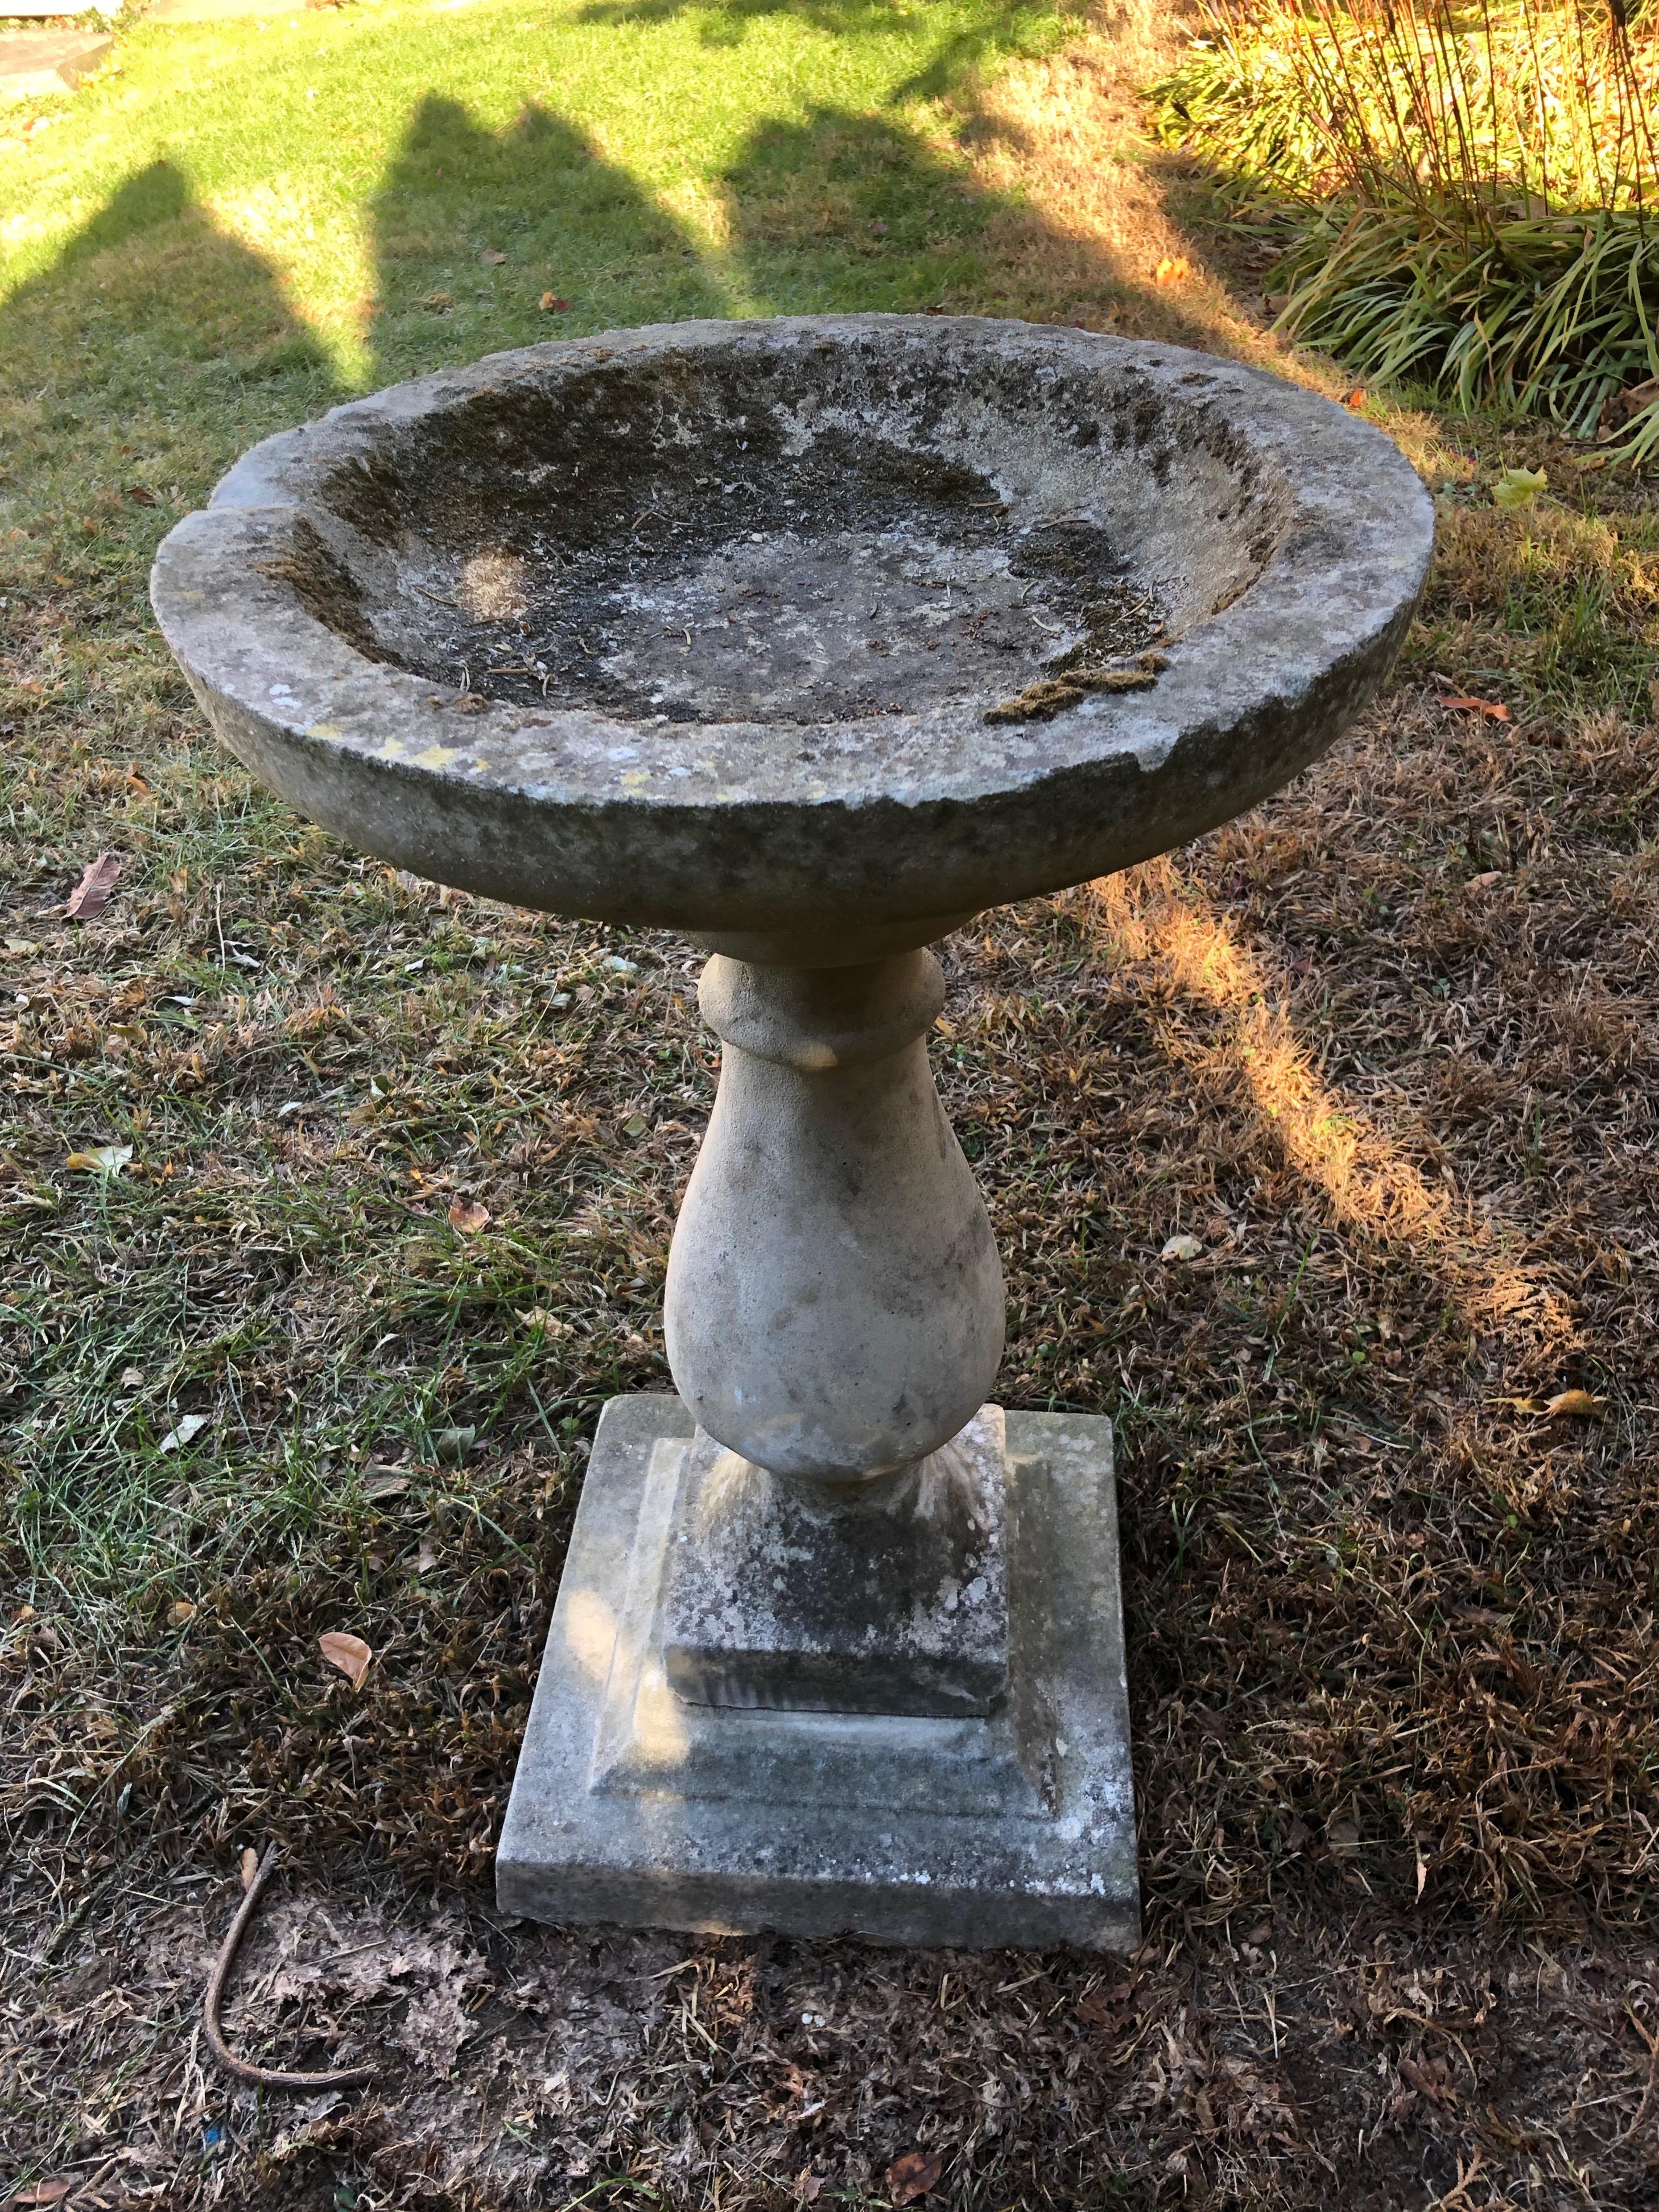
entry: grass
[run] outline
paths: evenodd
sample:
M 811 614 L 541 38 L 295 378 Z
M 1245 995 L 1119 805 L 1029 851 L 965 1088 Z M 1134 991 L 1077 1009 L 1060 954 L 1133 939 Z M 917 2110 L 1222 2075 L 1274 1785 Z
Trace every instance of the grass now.
M 1395 691 L 1313 775 L 1178 860 L 993 917 L 953 939 L 940 1079 L 991 1202 L 1010 1284 L 1006 1401 L 1110 1413 L 1117 1425 L 1149 1943 L 1126 1966 L 510 1929 L 489 1908 L 488 1863 L 597 1405 L 615 1390 L 665 1386 L 657 1316 L 669 1231 L 714 1087 L 684 947 L 502 909 L 398 876 L 296 821 L 216 748 L 148 622 L 143 580 L 154 542 L 252 438 L 376 382 L 545 334 L 696 313 L 935 303 L 1146 331 L 1239 352 L 1341 393 L 1352 380 L 1269 336 L 1229 234 L 1182 228 L 1196 180 L 1130 134 L 1146 45 L 990 6 L 614 9 L 478 0 L 471 9 L 376 6 L 194 33 L 128 30 L 112 76 L 0 150 L 3 810 L 0 1615 L 1 2181 L 77 2175 L 81 2200 L 259 2207 L 502 2203 L 883 2203 L 891 2160 L 937 2147 L 959 2204 L 1642 2204 L 1651 2192 L 1654 1485 L 1655 710 L 1659 507 L 1642 476 L 1530 427 L 1369 397 L 1438 494 L 1437 574 Z M 242 1846 L 276 1836 L 293 1873 L 252 1941 L 232 2032 L 289 2064 L 380 2053 L 377 2089 L 337 2109 L 264 2106 L 200 2071 L 192 2021 Z M 124 872 L 99 918 L 62 913 L 84 862 L 111 851 Z M 318 1662 L 328 1628 L 375 1647 L 361 1693 Z M 1547 494 L 1519 513 L 1492 503 L 1502 465 L 1542 466 Z M 1603 1402 L 1589 1422 L 1530 1410 L 1575 1386 Z M 66 1165 L 106 1145 L 132 1149 L 118 1175 Z M 1471 694 L 1510 708 L 1507 725 L 1439 702 Z M 1205 1257 L 1159 1263 L 1178 1230 Z
M 1580 436 L 1612 438 L 1638 459 L 1659 449 L 1659 255 L 1650 219 L 1659 179 L 1651 113 L 1659 89 L 1659 42 L 1650 11 L 1592 7 L 1582 0 L 1481 0 L 1471 8 L 1434 0 L 1398 8 L 1363 0 L 1223 0 L 1203 13 L 1188 53 L 1153 88 L 1161 131 L 1212 164 L 1256 234 L 1280 249 L 1274 276 L 1283 328 L 1382 383 L 1417 377 L 1460 408 L 1495 407 L 1546 416 Z

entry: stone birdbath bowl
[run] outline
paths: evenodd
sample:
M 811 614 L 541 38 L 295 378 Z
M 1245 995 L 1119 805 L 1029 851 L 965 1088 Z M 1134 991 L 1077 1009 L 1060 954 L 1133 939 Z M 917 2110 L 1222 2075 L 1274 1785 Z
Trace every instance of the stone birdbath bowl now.
M 1389 670 L 1422 586 L 1432 509 L 1413 471 L 1382 434 L 1322 398 L 1243 367 L 1167 347 L 983 319 L 857 316 L 662 326 L 513 352 L 379 394 L 255 447 L 161 546 L 152 584 L 160 624 L 219 733 L 258 777 L 339 836 L 424 877 L 537 909 L 679 932 L 709 953 L 701 1006 L 724 1044 L 719 1096 L 672 1242 L 665 1307 L 677 1395 L 614 1400 L 600 1421 L 497 1861 L 501 1904 L 540 1918 L 836 1933 L 957 1944 L 1132 1943 L 1139 1923 L 1109 1421 L 1002 1411 L 988 1402 L 1004 1339 L 1001 1277 L 986 1211 L 935 1094 L 925 1045 L 944 994 L 931 944 L 985 908 L 1067 886 L 1173 848 L 1263 799 L 1324 750 Z

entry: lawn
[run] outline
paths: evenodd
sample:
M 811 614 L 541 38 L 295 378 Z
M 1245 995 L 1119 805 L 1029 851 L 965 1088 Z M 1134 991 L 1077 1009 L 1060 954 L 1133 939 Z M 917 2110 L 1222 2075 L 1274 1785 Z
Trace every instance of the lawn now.
M 873 1953 L 843 1945 L 545 1932 L 496 1922 L 489 1860 L 596 1409 L 617 1390 L 666 1387 L 658 1318 L 668 1237 L 715 1077 L 684 947 L 499 908 L 391 872 L 296 820 L 216 747 L 147 615 L 149 552 L 249 441 L 379 383 L 532 339 L 686 315 L 939 306 L 1147 332 L 1246 355 L 1341 395 L 1348 380 L 1270 338 L 1247 252 L 1206 227 L 1200 179 L 1135 135 L 1142 36 L 1019 6 L 356 0 L 349 7 L 191 30 L 124 28 L 114 71 L 57 107 L 0 119 L 0 2191 L 74 2179 L 73 2207 L 884 2203 L 892 2160 L 937 2149 L 939 2201 L 967 2206 L 1643 2206 L 1659 2175 L 1659 1660 L 1653 1647 L 1659 1044 L 1659 506 L 1650 484 L 1537 428 L 1437 416 L 1413 393 L 1353 395 L 1407 447 L 1440 501 L 1437 578 L 1392 696 L 1290 793 L 1169 863 L 988 918 L 950 941 L 940 1080 L 992 1207 L 1011 1287 L 1006 1403 L 1110 1413 L 1117 1425 L 1148 1942 L 1133 1962 Z M 278 1838 L 287 1858 L 228 2016 L 240 2046 L 275 2063 L 379 2063 L 368 2093 L 264 2100 L 205 2070 L 196 2011 L 244 1848 Z M 101 915 L 64 915 L 84 864 L 108 852 L 122 870 Z M 319 1660 L 330 1628 L 375 1647 L 361 1691 Z M 1529 508 L 1493 504 L 1503 465 L 1542 466 L 1550 489 Z

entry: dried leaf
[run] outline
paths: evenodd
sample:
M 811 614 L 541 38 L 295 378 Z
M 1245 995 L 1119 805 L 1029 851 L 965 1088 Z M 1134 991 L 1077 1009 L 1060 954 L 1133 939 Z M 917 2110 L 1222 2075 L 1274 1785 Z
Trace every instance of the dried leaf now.
M 622 1126 L 623 1133 L 631 1139 L 637 1139 L 646 1133 L 649 1125 L 647 1120 L 641 1113 L 635 1112 Z
M 544 292 L 539 300 L 540 311 L 548 313 L 562 313 L 568 311 L 572 303 L 569 300 L 559 296 L 550 290 Z
M 158 1448 L 161 1452 L 166 1453 L 181 1449 L 191 1442 L 209 1424 L 210 1416 L 200 1414 L 187 1414 L 179 1419 L 172 1431 L 162 1438 Z
M 459 1465 L 464 1462 L 476 1442 L 477 1435 L 476 1425 L 447 1427 L 434 1437 L 434 1449 L 439 1460 L 450 1465 Z
M 438 1987 L 415 1999 L 409 2006 L 392 2041 L 416 2058 L 422 2069 L 447 2079 L 453 2072 L 460 2047 L 477 2028 L 466 2004 L 465 1985 L 450 1978 Z
M 1514 1407 L 1516 1411 L 1541 1418 L 1575 1418 L 1599 1419 L 1605 1411 L 1605 1401 L 1582 1389 L 1571 1389 L 1547 1399 L 1527 1396 L 1499 1399 L 1492 1401 Z
M 1190 264 L 1187 256 L 1164 257 L 1158 264 L 1154 272 L 1154 282 L 1160 286 L 1166 286 L 1182 282 L 1190 275 Z
M 1548 1418 L 1575 1418 L 1599 1420 L 1605 1411 L 1605 1401 L 1581 1388 L 1573 1388 L 1558 1394 L 1546 1402 L 1541 1410 Z
M 1441 696 L 1437 702 L 1442 708 L 1473 712 L 1498 721 L 1507 723 L 1512 720 L 1510 709 L 1504 703 L 1484 700 L 1474 696 Z
M 319 1650 L 325 1662 L 345 1675 L 355 1687 L 361 1687 L 374 1657 L 372 1647 L 362 1638 L 347 1632 L 331 1631 L 324 1632 L 319 1638 Z
M 1162 1261 L 1192 1261 L 1203 1256 L 1205 1248 L 1200 1240 L 1190 1234 L 1183 1233 L 1170 1237 L 1161 1249 L 1159 1256 Z
M 147 507 L 155 507 L 158 502 L 157 495 L 148 488 L 140 484 L 131 484 L 125 488 L 123 496 L 132 502 Z
M 495 266 L 503 264 L 507 258 L 505 252 L 494 249 L 484 249 L 481 254 L 480 258 L 483 264 L 488 266 Z
M 74 2184 L 70 2179 L 58 2178 L 36 2184 L 11 2196 L 7 2201 L 8 2208 L 38 2208 L 62 2204 L 70 2195 Z
M 89 921 L 103 911 L 123 868 L 119 857 L 106 852 L 85 865 L 82 878 L 67 902 L 65 912 L 70 917 Z
M 179 1600 L 174 1602 L 169 1610 L 169 1621 L 173 1627 L 184 1627 L 194 1618 L 198 1609 L 195 1604 L 188 1601 Z
M 368 1498 L 377 1502 L 398 1496 L 408 1491 L 410 1485 L 408 1476 L 395 1473 L 381 1473 L 372 1477 L 364 1486 L 364 1495 Z
M 94 1172 L 112 1176 L 119 1174 L 133 1156 L 133 1146 L 112 1145 L 89 1150 L 73 1152 L 66 1158 L 65 1166 L 71 1170 Z
M 245 1893 L 252 1888 L 258 1871 L 258 1854 L 250 1846 L 243 1848 L 240 1861 L 240 1877 L 242 1888 Z
M 1367 404 L 1368 393 L 1364 387 L 1356 387 L 1345 393 L 1343 404 L 1351 410 L 1360 410 Z
M 902 2154 L 887 2170 L 884 2179 L 893 2206 L 904 2206 L 931 2192 L 942 2175 L 944 2162 L 942 2153 L 912 2150 Z
M 1545 471 L 1532 471 L 1516 468 L 1505 468 L 1496 480 L 1493 489 L 1494 503 L 1504 508 L 1516 509 L 1530 506 L 1540 493 L 1547 489 L 1547 479 Z
M 483 1230 L 492 1218 L 489 1209 L 482 1204 L 457 1198 L 452 1203 L 448 1211 L 448 1219 L 453 1228 L 461 1234 L 474 1234 Z

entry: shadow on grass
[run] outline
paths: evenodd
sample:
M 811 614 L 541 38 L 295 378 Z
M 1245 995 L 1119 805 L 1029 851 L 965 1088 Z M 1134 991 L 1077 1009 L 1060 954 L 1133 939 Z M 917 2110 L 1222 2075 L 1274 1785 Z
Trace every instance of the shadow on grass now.
M 863 38 L 915 20 L 915 9 L 901 0 L 591 0 L 581 14 L 584 21 L 619 26 L 661 24 L 687 16 L 701 17 L 702 40 L 713 47 L 740 46 L 754 23 L 779 15 L 837 38 Z M 1072 0 L 1048 6 L 1037 0 L 999 0 L 976 11 L 975 19 L 945 34 L 927 64 L 896 86 L 888 97 L 892 106 L 914 98 L 939 99 L 963 85 L 974 71 L 993 60 L 1039 51 L 1054 42 L 1057 27 L 1070 19 L 1080 21 L 1084 10 Z
M 21 285 L 0 310 L 6 380 L 15 389 L 99 393 L 115 407 L 147 400 L 170 416 L 197 392 L 202 372 L 221 390 L 276 374 L 327 386 L 332 380 L 326 354 L 292 309 L 279 276 L 261 256 L 224 233 L 191 198 L 187 179 L 163 160 L 135 173 L 67 244 L 52 267 Z
M 480 128 L 459 103 L 434 95 L 422 100 L 371 204 L 370 216 L 379 287 L 371 346 L 376 384 L 503 346 L 544 342 L 618 321 L 676 320 L 729 313 L 728 299 L 689 234 L 569 122 L 532 104 L 499 136 Z M 544 293 L 571 304 L 552 313 L 539 307 Z
M 822 106 L 801 121 L 761 120 L 716 187 L 728 234 L 681 223 L 569 120 L 532 105 L 499 134 L 481 127 L 457 101 L 433 94 L 418 105 L 368 208 L 374 275 L 365 309 L 368 370 L 349 384 L 275 264 L 216 225 L 175 166 L 159 161 L 131 177 L 44 270 L 0 307 L 4 380 L 21 403 L 12 443 L 21 447 L 48 517 L 85 501 L 88 475 L 118 476 L 128 454 L 197 499 L 235 453 L 260 436 L 364 389 L 501 349 L 628 324 L 747 312 L 946 309 L 1137 331 L 1200 346 L 1217 343 L 1214 328 L 1150 286 L 1146 270 L 1069 210 L 1048 214 L 979 156 L 1002 152 L 1012 179 L 1024 153 L 1022 118 L 976 106 L 953 139 L 925 137 L 900 120 Z M 887 12 L 872 0 L 820 1 L 812 17 L 830 29 L 854 31 Z M 35 434 L 54 404 L 72 404 L 85 429 L 70 445 Z M 974 42 L 1003 46 L 1021 9 L 1008 7 L 971 27 Z M 684 0 L 634 0 L 634 11 L 671 11 Z M 763 13 L 774 1 L 741 0 L 737 16 Z

